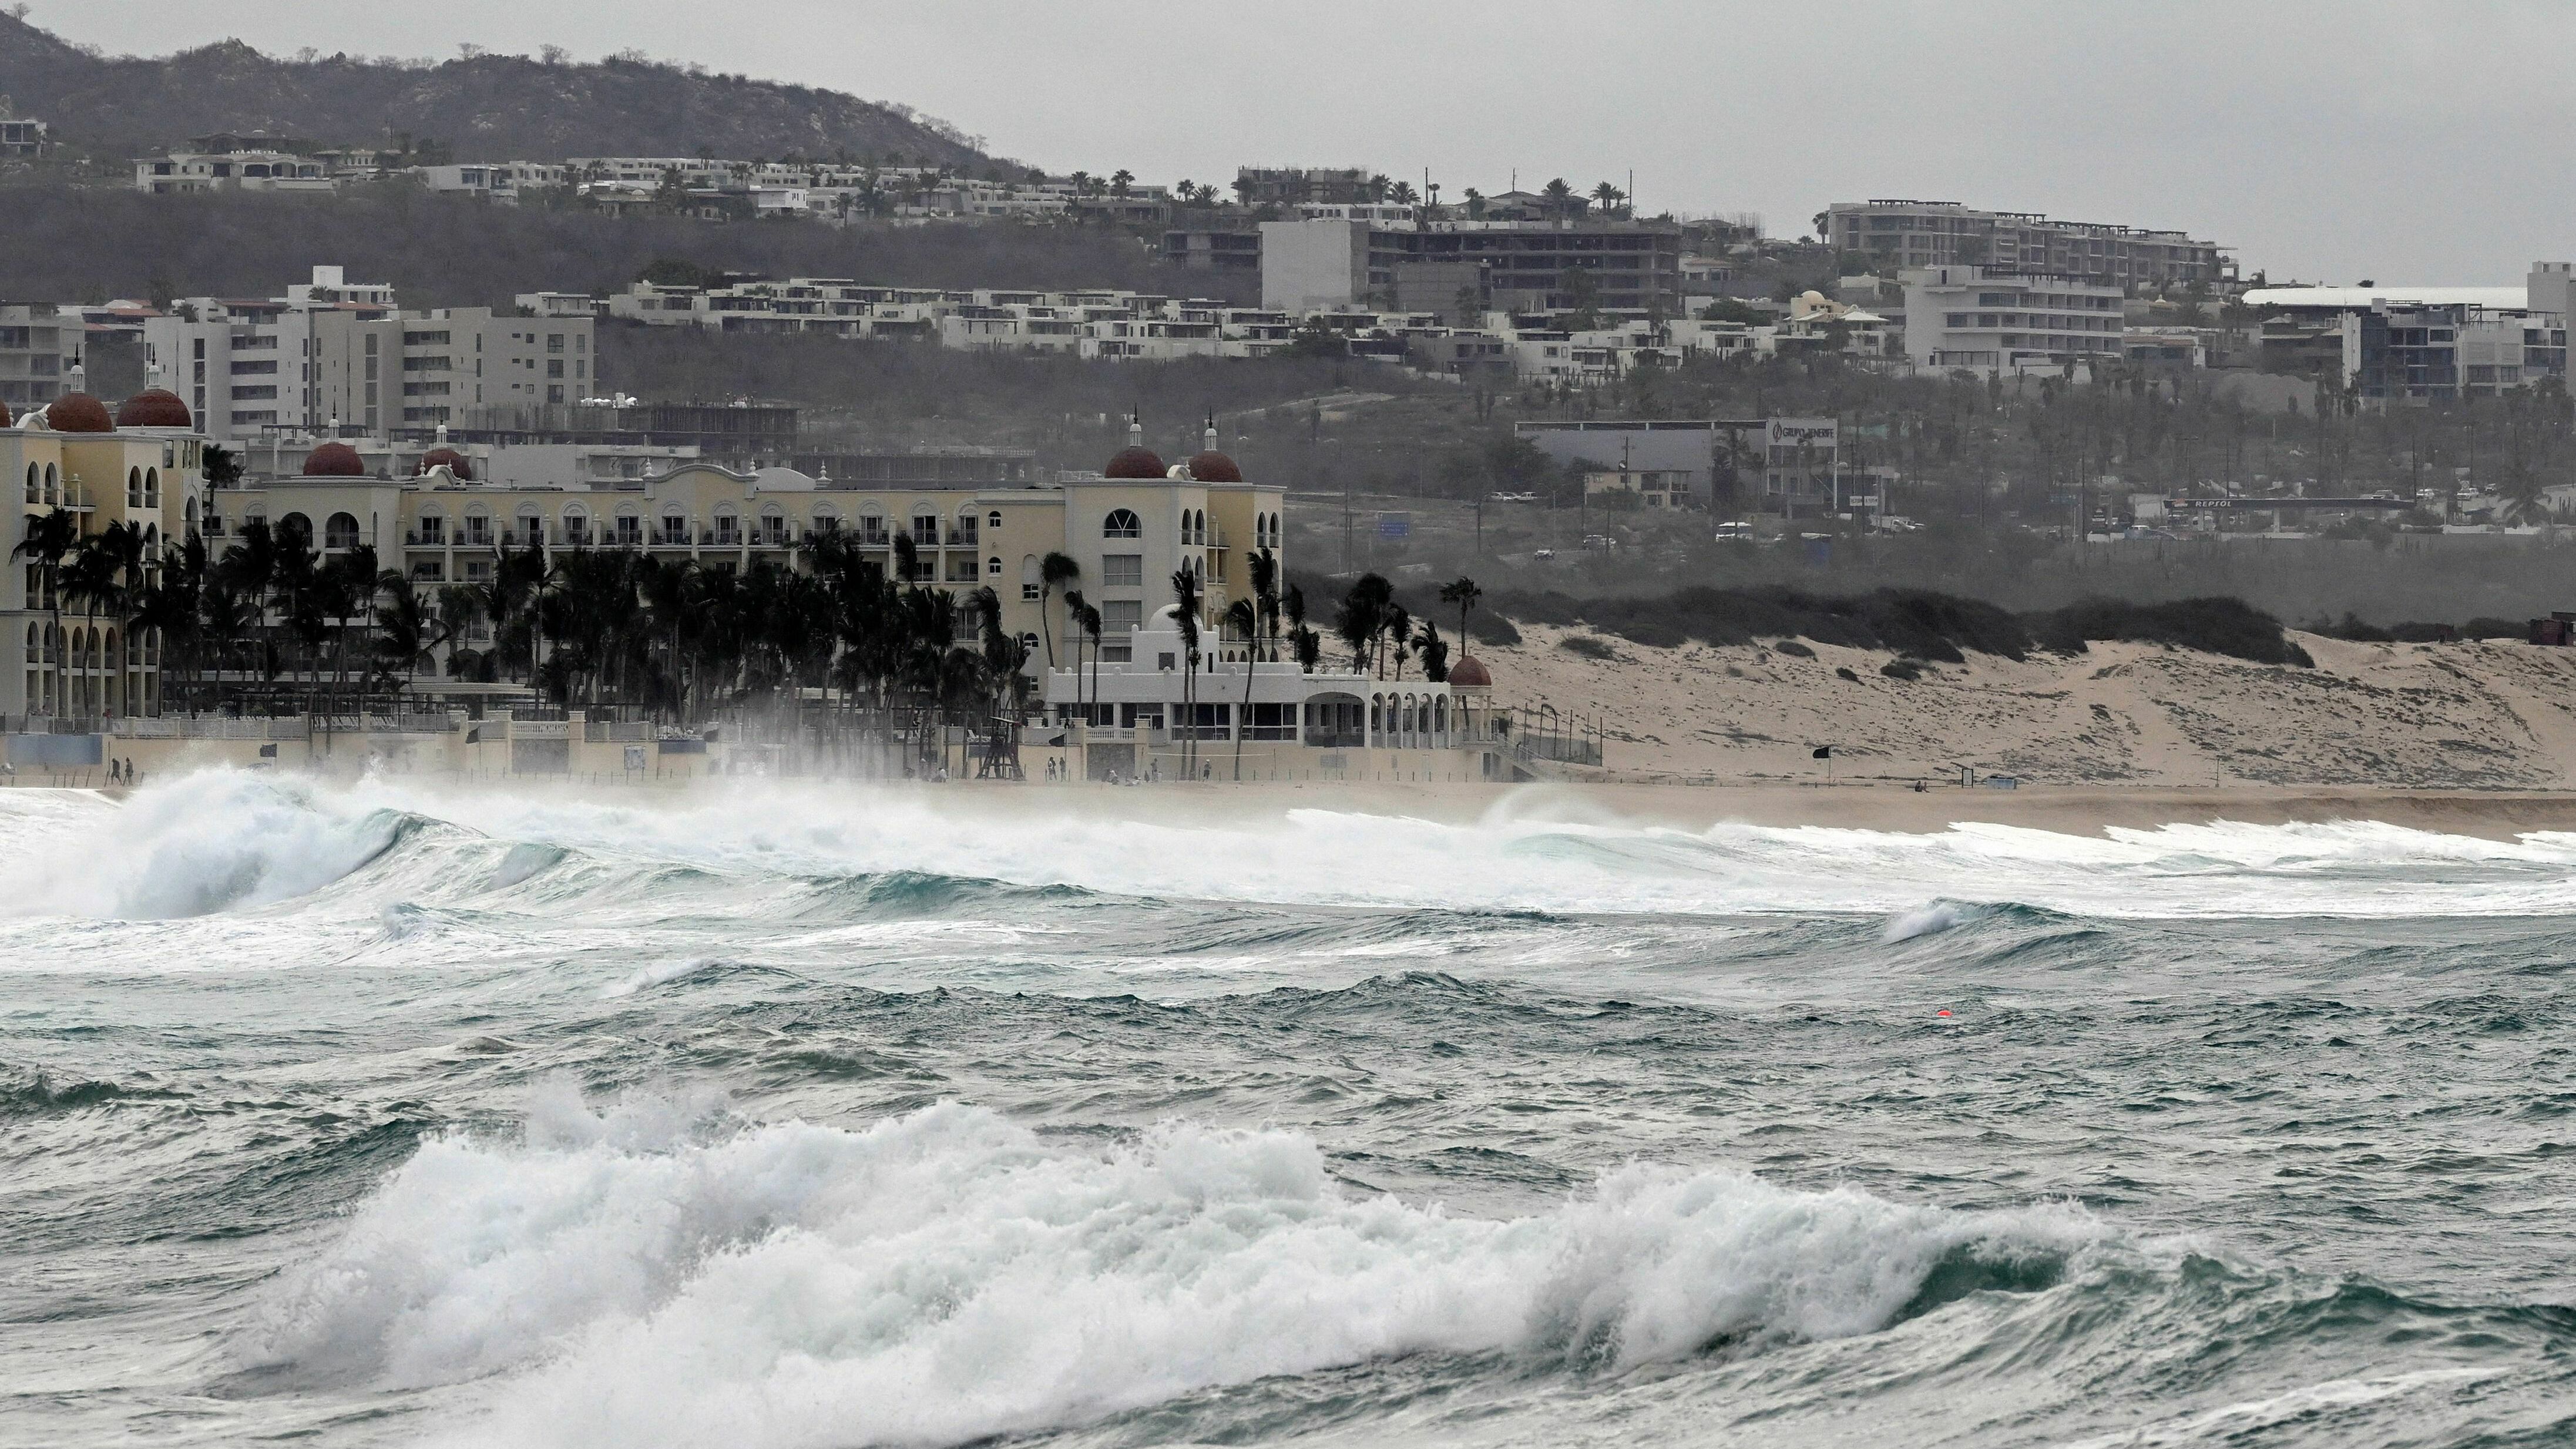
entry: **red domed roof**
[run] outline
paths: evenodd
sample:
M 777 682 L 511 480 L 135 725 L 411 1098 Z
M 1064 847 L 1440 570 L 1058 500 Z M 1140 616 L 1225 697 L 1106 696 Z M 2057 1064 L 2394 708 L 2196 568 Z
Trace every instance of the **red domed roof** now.
M 424 473 L 437 466 L 446 466 L 454 477 L 462 481 L 472 481 L 473 475 L 470 463 L 462 453 L 450 447 L 440 446 L 432 449 L 423 455 L 419 470 Z
M 1105 478 L 1134 480 L 1149 479 L 1161 480 L 1167 476 L 1167 467 L 1159 455 L 1140 445 L 1131 445 L 1114 456 L 1103 469 Z
M 48 427 L 54 431 L 76 433 L 105 433 L 114 431 L 115 426 L 103 402 L 84 392 L 68 392 L 44 406 L 44 414 Z
M 14 426 L 14 420 L 5 404 L 0 404 L 0 428 Z
M 1240 483 L 1244 481 L 1238 465 L 1225 453 L 1210 449 L 1199 452 L 1189 459 L 1186 466 L 1193 480 L 1200 482 Z
M 1493 679 L 1486 665 L 1471 655 L 1461 655 L 1449 668 L 1447 682 L 1454 688 L 1490 688 L 1493 684 Z
M 361 477 L 367 475 L 363 460 L 355 449 L 344 443 L 326 442 L 312 451 L 301 470 L 304 476 Z
M 188 429 L 193 426 L 193 419 L 186 402 L 165 389 L 146 389 L 126 399 L 118 408 L 115 421 L 118 427 L 142 427 Z

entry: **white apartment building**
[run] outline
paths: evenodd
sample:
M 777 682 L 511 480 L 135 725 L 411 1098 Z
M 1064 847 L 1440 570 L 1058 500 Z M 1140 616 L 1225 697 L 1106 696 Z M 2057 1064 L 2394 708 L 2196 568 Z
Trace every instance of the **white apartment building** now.
M 214 153 L 176 151 L 134 161 L 135 189 L 154 194 L 226 190 L 329 192 L 339 184 L 326 161 L 277 150 L 247 149 Z
M 2116 284 L 2076 277 L 1964 266 L 1939 266 L 1904 270 L 1906 356 L 1916 366 L 1946 371 L 1962 369 L 1990 374 L 2051 370 L 2117 360 L 2123 355 L 2123 289 Z
M 1955 202 L 1890 199 L 1830 205 L 1823 221 L 1827 244 L 1898 268 L 1947 265 L 2075 276 L 2116 286 L 2219 280 L 2225 265 L 2219 245 L 2196 240 L 2181 232 L 2055 220 L 2041 214 L 1975 210 Z
M 537 162 L 515 161 L 414 167 L 407 170 L 433 192 L 471 195 L 502 203 L 516 204 L 523 193 L 567 184 L 567 166 Z
M 189 298 L 143 324 L 150 365 L 162 383 L 189 404 L 207 438 L 226 443 L 278 430 L 305 433 L 356 429 L 371 435 L 435 429 L 462 407 L 497 402 L 568 403 L 597 392 L 591 318 L 524 319 L 483 308 L 401 311 L 389 285 L 347 283 L 338 267 L 316 267 L 312 281 L 291 286 L 286 297 L 269 299 Z

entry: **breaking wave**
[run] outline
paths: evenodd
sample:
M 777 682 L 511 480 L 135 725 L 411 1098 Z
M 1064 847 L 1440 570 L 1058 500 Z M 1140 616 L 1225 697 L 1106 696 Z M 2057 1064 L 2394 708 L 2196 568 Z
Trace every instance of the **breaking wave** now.
M 1315 1141 L 1299 1134 L 1168 1125 L 1110 1152 L 1064 1147 L 982 1108 L 937 1105 L 857 1131 L 803 1123 L 712 1128 L 698 1107 L 635 1097 L 599 1114 L 560 1087 L 533 1113 L 524 1145 L 440 1136 L 390 1177 L 336 1245 L 283 1284 L 239 1354 L 246 1365 L 303 1379 L 401 1389 L 509 1374 L 461 1443 L 949 1443 L 1088 1420 L 1194 1390 L 1416 1353 L 1505 1354 L 1564 1371 L 1620 1370 L 1706 1351 L 1866 1334 L 1969 1293 L 2047 1288 L 2103 1231 L 2072 1207 L 1970 1213 L 1900 1206 L 1851 1190 L 1795 1192 L 1740 1173 L 1630 1166 L 1547 1212 L 1504 1221 L 1339 1187 Z

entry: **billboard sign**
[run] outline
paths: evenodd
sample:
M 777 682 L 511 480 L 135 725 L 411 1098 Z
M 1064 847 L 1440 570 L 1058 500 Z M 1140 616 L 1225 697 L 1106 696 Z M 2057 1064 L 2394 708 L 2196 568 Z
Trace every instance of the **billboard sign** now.
M 1832 450 L 1838 446 L 1838 420 L 1833 418 L 1772 418 L 1765 421 L 1766 446 L 1777 448 L 1809 447 L 1819 450 Z

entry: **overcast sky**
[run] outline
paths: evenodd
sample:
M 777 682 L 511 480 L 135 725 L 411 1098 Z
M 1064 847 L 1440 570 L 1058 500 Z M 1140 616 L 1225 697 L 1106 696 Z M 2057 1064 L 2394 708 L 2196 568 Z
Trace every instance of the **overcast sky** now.
M 2563 0 L 2443 0 L 2439 5 L 2251 0 L 1886 3 L 1700 3 L 1128 0 L 915 0 L 891 5 L 849 0 L 444 0 L 432 6 L 353 0 L 34 0 L 31 21 L 111 52 L 158 53 L 234 36 L 266 50 L 450 57 L 465 43 L 524 53 L 554 43 L 585 59 L 622 50 L 907 103 L 985 138 L 991 150 L 1055 170 L 1129 168 L 1148 181 L 1227 181 L 1238 164 L 1363 164 L 1419 183 L 1426 168 L 1449 196 L 1566 176 L 1580 190 L 1631 173 L 1647 210 L 1761 213 L 1771 235 L 1799 235 L 1828 201 L 1903 196 L 2187 231 L 2233 247 L 2247 272 L 2338 282 L 2515 284 L 2535 258 L 2576 259 L 2576 10 Z

